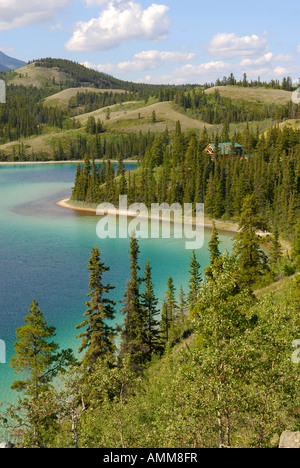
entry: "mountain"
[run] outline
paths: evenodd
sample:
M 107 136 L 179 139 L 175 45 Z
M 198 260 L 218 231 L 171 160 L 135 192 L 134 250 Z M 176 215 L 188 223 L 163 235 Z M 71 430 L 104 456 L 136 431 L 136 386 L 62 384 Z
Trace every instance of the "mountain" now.
M 7 55 L 0 51 L 0 71 L 4 72 L 17 69 L 27 64 L 26 63 L 26 62 L 7 56 Z
M 13 77 L 9 77 L 7 84 L 29 86 L 33 86 L 40 89 L 47 87 L 57 88 L 57 92 L 63 89 L 78 87 L 92 87 L 102 89 L 120 89 L 129 92 L 139 92 L 141 98 L 152 93 L 154 94 L 161 89 L 173 88 L 171 86 L 136 83 L 120 80 L 104 73 L 87 68 L 79 63 L 64 59 L 52 58 L 45 58 L 30 62 L 18 70 L 18 74 Z

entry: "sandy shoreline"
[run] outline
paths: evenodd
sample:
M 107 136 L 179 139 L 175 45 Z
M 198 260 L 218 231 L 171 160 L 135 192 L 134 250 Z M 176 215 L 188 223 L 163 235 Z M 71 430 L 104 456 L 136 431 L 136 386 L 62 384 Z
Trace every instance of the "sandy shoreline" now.
M 204 222 L 204 228 L 208 228 L 212 229 L 213 225 L 213 222 L 215 222 L 216 228 L 219 230 L 230 232 L 234 234 L 238 232 L 238 223 L 231 223 L 227 221 L 211 220 L 205 217 Z M 94 214 L 95 215 L 98 213 L 96 208 L 83 207 L 79 207 L 70 203 L 70 199 L 64 199 L 57 202 L 56 205 L 66 209 L 70 209 L 76 211 Z M 107 214 L 114 214 L 118 216 L 136 217 L 138 213 L 116 209 L 111 211 L 107 210 Z M 182 220 L 170 220 L 173 222 L 182 223 Z M 163 217 L 159 219 L 164 220 Z
M 212 229 L 214 222 L 216 227 L 217 231 L 221 231 L 229 234 L 236 235 L 239 231 L 238 224 L 231 221 L 214 220 L 206 217 L 205 216 L 203 228 L 208 229 Z M 75 206 L 70 203 L 70 199 L 65 199 L 55 203 L 59 206 L 66 209 L 82 212 L 89 213 L 96 215 L 97 213 L 97 208 L 81 207 Z M 133 217 L 134 219 L 137 215 L 137 212 L 124 211 L 117 209 L 111 210 L 112 211 L 107 210 L 106 214 L 113 214 L 117 216 L 127 216 L 128 218 Z M 281 239 L 281 245 L 284 252 L 290 252 L 292 246 L 286 241 Z M 266 237 L 273 234 L 269 232 L 262 232 L 260 231 L 256 233 L 263 238 L 268 238 Z M 269 249 L 268 243 L 262 241 L 262 244 L 268 251 Z M 171 220 L 172 223 L 177 223 L 182 225 L 182 220 Z M 160 217 L 159 219 L 163 222 L 164 218 Z M 195 228 L 196 223 L 193 223 L 193 224 Z M 165 220 L 169 221 L 169 219 L 166 219 Z
M 73 164 L 84 163 L 84 160 L 70 160 L 68 161 L 27 161 L 19 162 L 21 161 L 11 162 L 0 162 L 0 166 L 3 165 L 3 166 L 16 165 L 40 165 L 65 164 Z M 136 164 L 139 162 L 136 160 L 127 160 L 123 160 L 124 165 L 125 164 Z M 94 161 L 96 162 L 94 163 L 103 163 L 103 161 L 107 161 L 108 160 L 98 159 Z M 116 160 L 110 160 L 110 162 L 114 164 L 119 162 Z

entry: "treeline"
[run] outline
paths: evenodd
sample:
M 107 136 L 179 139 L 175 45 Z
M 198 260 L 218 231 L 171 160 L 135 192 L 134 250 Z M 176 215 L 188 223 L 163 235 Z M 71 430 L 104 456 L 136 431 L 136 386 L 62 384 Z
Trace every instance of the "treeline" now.
M 204 203 L 207 216 L 219 219 L 236 219 L 240 216 L 243 203 L 246 197 L 255 193 L 258 200 L 260 212 L 272 227 L 276 226 L 286 238 L 293 240 L 295 236 L 295 227 L 300 216 L 300 131 L 287 127 L 282 128 L 274 127 L 268 131 L 266 135 L 252 134 L 247 125 L 242 132 L 235 135 L 233 141 L 241 144 L 250 156 L 241 158 L 233 154 L 227 157 L 217 153 L 213 158 L 203 152 L 210 140 L 205 130 L 199 138 L 193 132 L 183 133 L 178 122 L 175 136 L 172 140 L 167 133 L 150 139 L 144 153 L 139 169 L 126 175 L 122 161 L 122 149 L 115 154 L 115 159 L 119 159 L 119 168 L 115 174 L 109 160 L 100 168 L 91 163 L 87 154 L 84 168 L 78 167 L 72 198 L 76 200 L 91 203 L 109 202 L 118 205 L 119 195 L 127 195 L 129 203 L 142 202 L 148 206 L 155 203 Z M 228 141 L 225 128 L 223 134 L 215 137 L 216 148 L 220 141 Z
M 41 101 L 49 95 L 46 90 L 36 88 L 32 86 L 31 87 L 7 85 L 6 104 L 0 105 L 0 143 L 4 143 L 8 141 L 13 141 L 22 137 L 27 138 L 33 135 L 38 135 L 43 133 L 43 126 L 46 125 L 53 127 L 63 128 L 63 124 L 66 113 L 57 108 L 44 107 Z
M 206 83 L 205 87 L 221 86 L 232 86 L 249 87 L 256 88 L 260 87 L 272 89 L 291 91 L 294 89 L 293 82 L 291 77 L 283 77 L 282 81 L 278 80 L 271 79 L 270 81 L 262 81 L 260 77 L 254 80 L 253 79 L 249 80 L 245 72 L 242 79 L 237 79 L 232 72 L 228 77 L 224 76 L 223 79 L 217 79 L 215 83 L 207 84 Z
M 22 380 L 18 380 L 11 386 L 23 396 L 1 416 L 0 421 L 16 435 L 19 447 L 127 448 L 141 446 L 145 448 L 184 447 L 198 448 L 213 447 L 225 448 L 236 447 L 263 448 L 277 447 L 280 433 L 286 429 L 294 430 L 298 427 L 299 389 L 298 367 L 291 358 L 292 346 L 299 329 L 299 277 L 291 279 L 288 291 L 277 298 L 257 298 L 253 293 L 253 287 L 259 285 L 269 265 L 278 266 L 282 254 L 274 236 L 269 261 L 260 249 L 257 232 L 265 222 L 259 214 L 256 196 L 245 199 L 240 220 L 240 231 L 235 240 L 233 255 L 220 253 L 218 233 L 214 227 L 209 245 L 210 263 L 202 275 L 195 251 L 191 254 L 187 294 L 181 287 L 178 297 L 170 275 L 162 308 L 158 306 L 149 260 L 142 275 L 139 264 L 139 243 L 133 234 L 130 239 L 130 275 L 123 298 L 123 323 L 116 329 L 116 302 L 110 297 L 114 286 L 105 282 L 105 274 L 109 271 L 98 248 L 93 248 L 88 265 L 90 281 L 83 321 L 75 328 L 81 331 L 77 338 L 81 340 L 79 351 L 80 361 L 75 360 L 71 349 L 60 351 L 54 340 L 55 328 L 48 325 L 36 301 L 32 303 L 25 320 L 25 325 L 17 329 L 14 355 L 10 362 L 17 374 L 21 373 Z M 297 261 L 300 268 L 300 249 L 298 245 Z
M 59 140 L 55 146 L 53 152 L 53 159 L 58 161 L 69 160 L 82 160 L 83 155 L 87 156 L 90 160 L 97 159 L 118 159 L 121 153 L 123 159 L 140 159 L 144 157 L 147 148 L 152 145 L 155 138 L 155 134 L 151 132 L 146 133 L 142 132 L 138 134 L 133 133 L 114 135 L 113 137 L 105 135 L 105 127 L 102 121 L 98 120 L 96 121 L 94 117 L 90 117 L 87 122 L 85 129 L 87 133 L 80 133 L 74 138 L 63 142 Z M 76 125 L 74 121 L 74 129 Z
M 174 97 L 175 103 L 181 108 L 188 112 L 192 116 L 210 124 L 221 124 L 226 121 L 230 123 L 257 121 L 261 121 L 267 119 L 271 119 L 275 121 L 281 121 L 292 117 L 292 114 L 295 113 L 295 106 L 291 101 L 286 104 L 282 105 L 271 103 L 264 103 L 246 102 L 242 100 L 238 100 L 227 97 L 222 97 L 218 89 L 211 93 L 207 94 L 201 89 L 192 89 L 191 91 L 185 92 L 181 90 L 177 91 Z
M 98 93 L 89 91 L 91 92 L 78 92 L 76 96 L 72 97 L 69 102 L 69 110 L 80 107 L 82 113 L 87 113 L 104 107 L 122 103 L 130 101 L 136 99 L 136 95 L 131 93 L 117 93 L 112 91 L 108 92 Z

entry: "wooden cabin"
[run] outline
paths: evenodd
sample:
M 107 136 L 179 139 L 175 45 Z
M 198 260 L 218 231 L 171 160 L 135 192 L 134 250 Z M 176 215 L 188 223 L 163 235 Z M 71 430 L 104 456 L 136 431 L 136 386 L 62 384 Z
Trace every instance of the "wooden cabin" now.
M 240 144 L 236 143 L 234 145 L 230 142 L 222 142 L 224 143 L 219 143 L 218 149 L 221 156 L 225 156 L 226 159 L 228 159 L 230 155 L 238 156 L 242 158 L 246 157 L 244 149 Z M 216 147 L 215 143 L 211 143 L 204 149 L 204 154 L 207 154 L 213 158 L 215 156 L 216 152 Z

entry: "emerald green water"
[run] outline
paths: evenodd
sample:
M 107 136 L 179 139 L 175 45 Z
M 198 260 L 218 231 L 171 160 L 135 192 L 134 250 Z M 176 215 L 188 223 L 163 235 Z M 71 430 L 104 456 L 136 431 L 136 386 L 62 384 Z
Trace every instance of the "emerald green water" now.
M 15 392 L 10 390 L 10 386 L 17 378 L 8 364 L 14 352 L 15 329 L 23 325 L 23 319 L 33 299 L 37 301 L 48 323 L 56 327 L 57 331 L 56 341 L 64 348 L 71 347 L 76 353 L 80 343 L 76 336 L 75 326 L 82 322 L 89 282 L 89 273 L 86 268 L 92 247 L 99 246 L 103 261 L 112 269 L 106 275 L 105 280 L 115 286 L 112 296 L 118 303 L 119 310 L 129 274 L 128 239 L 113 239 L 99 240 L 96 235 L 97 217 L 58 207 L 56 202 L 70 195 L 76 171 L 76 164 L 38 165 L 24 165 L 0 166 L 0 340 L 4 340 L 6 345 L 6 364 L 0 364 L 0 401 L 11 402 L 15 397 Z M 181 284 L 187 291 L 189 263 L 192 252 L 185 249 L 185 239 L 141 239 L 139 243 L 141 252 L 140 257 L 140 264 L 142 271 L 149 257 L 152 268 L 156 295 L 162 300 L 166 289 L 167 279 L 171 274 L 178 291 Z M 205 233 L 205 246 L 197 252 L 197 257 L 203 269 L 209 264 L 207 246 L 211 233 L 208 229 Z M 231 250 L 231 236 L 221 234 L 221 251 Z M 124 317 L 118 314 L 115 321 L 121 323 Z

